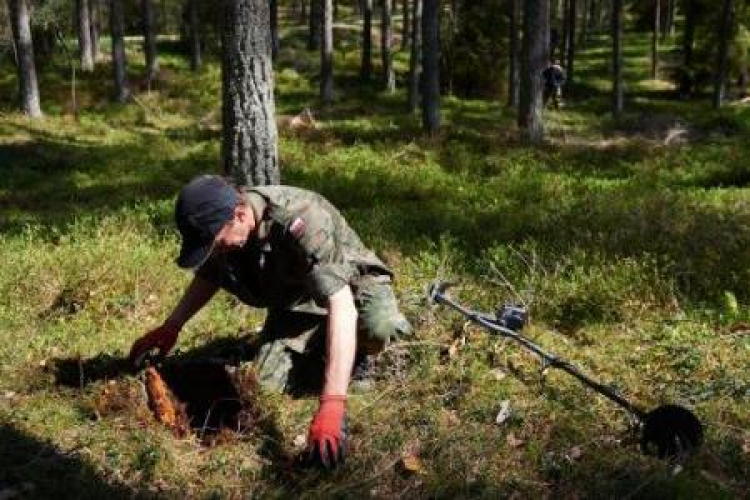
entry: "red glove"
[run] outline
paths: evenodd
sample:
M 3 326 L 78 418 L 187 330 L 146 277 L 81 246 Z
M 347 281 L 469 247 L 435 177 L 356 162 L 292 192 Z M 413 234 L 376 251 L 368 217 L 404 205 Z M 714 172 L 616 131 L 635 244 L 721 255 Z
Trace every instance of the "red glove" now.
M 158 348 L 161 356 L 166 355 L 175 345 L 180 330 L 178 327 L 165 323 L 149 332 L 134 343 L 130 350 L 129 359 L 134 366 L 139 367 L 143 362 L 146 355 L 154 348 Z
M 312 421 L 308 436 L 308 455 L 311 461 L 319 460 L 326 469 L 335 467 L 344 460 L 346 435 L 345 422 L 345 409 L 346 395 L 325 395 L 320 397 L 320 406 Z

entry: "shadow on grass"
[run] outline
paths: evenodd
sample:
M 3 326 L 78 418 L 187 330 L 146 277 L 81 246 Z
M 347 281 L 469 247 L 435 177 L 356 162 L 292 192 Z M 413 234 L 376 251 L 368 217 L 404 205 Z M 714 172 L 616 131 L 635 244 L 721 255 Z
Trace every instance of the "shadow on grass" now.
M 40 440 L 10 425 L 4 424 L 0 426 L 0 492 L 3 498 L 46 498 L 97 499 L 106 498 L 110 499 L 157 498 L 154 493 L 138 490 L 123 484 L 118 484 L 116 480 L 106 479 L 88 462 L 76 456 L 73 452 L 65 453 L 57 448 L 51 443 Z

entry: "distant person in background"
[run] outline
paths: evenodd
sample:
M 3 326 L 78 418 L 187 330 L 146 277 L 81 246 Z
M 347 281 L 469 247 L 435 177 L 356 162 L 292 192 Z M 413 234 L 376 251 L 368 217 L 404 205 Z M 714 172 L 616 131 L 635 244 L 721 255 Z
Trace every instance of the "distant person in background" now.
M 544 92 L 543 97 L 545 107 L 551 100 L 554 108 L 558 109 L 563 106 L 562 97 L 562 88 L 566 81 L 566 73 L 558 61 L 553 61 L 542 73 L 544 84 Z

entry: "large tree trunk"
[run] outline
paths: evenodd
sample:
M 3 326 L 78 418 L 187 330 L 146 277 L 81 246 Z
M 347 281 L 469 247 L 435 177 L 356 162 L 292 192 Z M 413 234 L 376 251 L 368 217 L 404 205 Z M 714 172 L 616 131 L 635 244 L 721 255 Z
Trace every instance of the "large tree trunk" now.
M 222 154 L 225 173 L 233 178 L 238 185 L 255 185 L 278 184 L 280 180 L 277 149 L 277 134 L 274 102 L 269 7 L 267 0 L 224 0 L 224 14 L 222 66 L 222 107 L 223 129 Z
M 112 57 L 113 73 L 115 88 L 115 101 L 122 103 L 127 102 L 130 97 L 126 74 L 126 56 L 124 48 L 122 0 L 110 0 L 110 13 L 109 11 L 112 50 Z
M 198 71 L 202 65 L 201 36 L 201 26 L 198 9 L 200 0 L 188 0 L 190 31 L 190 35 L 191 57 L 190 62 L 192 71 Z
M 362 58 L 360 74 L 363 80 L 368 80 L 371 78 L 372 70 L 372 22 L 373 0 L 362 0 L 363 25 L 362 46 Z
M 101 59 L 100 42 L 101 5 L 99 0 L 89 0 L 90 26 L 93 62 L 95 63 Z
M 78 45 L 80 65 L 83 72 L 89 72 L 93 71 L 94 63 L 91 35 L 91 20 L 88 0 L 76 0 Z
M 332 0 L 323 0 L 323 41 L 321 49 L 321 71 L 320 92 L 321 98 L 324 103 L 331 103 L 334 98 L 333 69 L 333 11 Z
M 549 5 L 549 0 L 526 0 L 523 16 L 524 34 L 523 38 L 522 79 L 521 93 L 518 117 L 518 122 L 523 138 L 533 144 L 539 144 L 544 140 L 543 109 L 543 90 L 542 73 L 548 63 Z
M 419 103 L 421 72 L 422 32 L 422 0 L 414 0 L 413 5 L 413 10 L 411 34 L 411 47 L 409 76 L 408 105 L 410 112 L 414 112 L 417 108 Z
M 318 50 L 320 47 L 322 27 L 322 2 L 325 0 L 310 0 L 309 27 L 308 42 L 307 46 L 308 50 Z
M 658 77 L 659 67 L 659 41 L 661 29 L 660 27 L 661 23 L 661 0 L 654 0 L 654 8 L 653 25 L 652 36 L 651 59 L 651 75 L 652 79 L 656 79 Z
M 272 58 L 276 60 L 280 46 L 280 42 L 278 30 L 278 0 L 270 0 L 270 26 L 271 32 L 272 54 Z
M 8 5 L 17 63 L 19 106 L 24 113 L 33 118 L 38 118 L 43 116 L 40 105 L 40 99 L 35 64 L 33 43 L 30 26 L 30 14 L 28 0 L 8 0 Z
M 577 7 L 578 0 L 570 0 L 568 19 L 569 26 L 568 29 L 568 40 L 566 56 L 566 62 L 567 78 L 571 83 L 574 78 L 574 66 L 576 47 L 576 36 L 577 14 L 578 14 Z
M 141 4 L 142 12 L 143 31 L 144 41 L 145 67 L 145 76 L 148 89 L 151 89 L 151 86 L 157 77 L 159 68 L 157 56 L 155 14 L 153 4 L 153 0 L 142 0 Z
M 392 5 L 391 0 L 384 0 L 381 4 L 381 46 L 382 74 L 383 84 L 386 92 L 395 92 L 395 74 L 393 64 L 393 60 L 392 41 L 393 37 L 392 14 Z
M 441 0 L 423 0 L 422 27 L 422 71 L 422 115 L 423 127 L 428 134 L 433 135 L 437 133 L 440 127 L 440 75 L 439 71 L 440 57 L 440 40 L 439 36 L 440 20 L 439 16 L 441 5 Z
M 508 106 L 514 108 L 518 107 L 520 99 L 520 48 L 519 25 L 521 18 L 521 0 L 507 0 L 509 24 L 509 55 L 508 78 Z
M 612 93 L 612 108 L 614 116 L 619 116 L 623 111 L 624 107 L 623 90 L 622 57 L 622 20 L 623 0 L 612 0 L 611 23 L 612 39 L 613 43 L 612 54 L 612 78 L 613 82 Z
M 402 37 L 401 50 L 407 50 L 409 47 L 410 40 L 411 18 L 411 11 L 408 0 L 402 0 Z
M 721 107 L 726 97 L 727 79 L 729 62 L 728 53 L 729 41 L 732 35 L 733 30 L 734 4 L 734 0 L 724 0 L 721 17 L 721 23 L 718 28 L 719 36 L 719 41 L 714 81 L 713 103 L 714 109 Z

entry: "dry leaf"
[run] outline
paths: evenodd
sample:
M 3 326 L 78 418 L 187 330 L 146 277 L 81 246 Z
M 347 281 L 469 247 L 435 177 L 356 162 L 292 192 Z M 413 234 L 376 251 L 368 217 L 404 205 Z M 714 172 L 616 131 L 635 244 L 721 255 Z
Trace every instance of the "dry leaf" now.
M 425 473 L 425 470 L 421 461 L 417 455 L 412 453 L 404 453 L 401 458 L 400 465 L 403 471 L 412 474 L 417 474 L 421 475 Z
M 507 435 L 506 440 L 507 444 L 512 448 L 517 448 L 523 445 L 525 441 L 522 439 L 516 437 L 514 433 L 513 434 L 512 432 Z
M 495 422 L 497 425 L 501 425 L 505 423 L 511 415 L 512 411 L 511 412 L 510 402 L 507 400 L 503 400 L 501 403 L 500 409 L 496 417 Z
M 583 455 L 583 449 L 579 446 L 575 446 L 569 451 L 568 456 L 571 460 L 576 460 L 580 459 Z
M 505 372 L 499 369 L 493 369 L 491 372 L 492 377 L 497 381 L 503 380 L 506 376 L 507 376 Z

